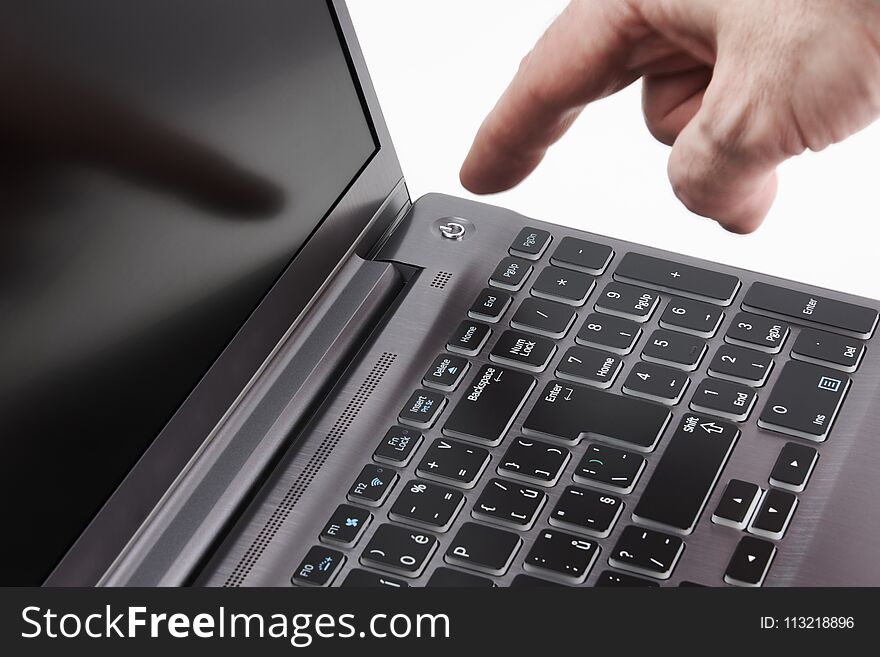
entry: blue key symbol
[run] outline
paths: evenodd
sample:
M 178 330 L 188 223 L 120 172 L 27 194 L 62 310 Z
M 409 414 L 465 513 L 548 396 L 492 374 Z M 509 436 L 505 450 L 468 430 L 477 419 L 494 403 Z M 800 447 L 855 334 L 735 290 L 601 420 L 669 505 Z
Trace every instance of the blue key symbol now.
M 357 527 L 360 521 L 356 518 L 347 518 L 345 521 L 345 525 L 348 527 Z

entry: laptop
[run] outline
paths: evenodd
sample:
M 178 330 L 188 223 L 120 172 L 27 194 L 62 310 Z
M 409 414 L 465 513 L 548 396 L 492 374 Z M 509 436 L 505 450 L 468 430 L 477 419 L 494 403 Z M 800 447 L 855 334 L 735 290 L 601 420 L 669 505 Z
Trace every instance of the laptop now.
M 496 207 L 434 193 L 412 202 L 344 3 L 324 0 L 82 2 L 70 3 L 5 2 L 0 28 L 0 76 L 8 81 L 0 202 L 3 223 L 0 330 L 3 524 L 0 583 L 29 585 L 434 587 L 555 586 L 857 586 L 880 584 L 880 447 L 880 351 L 875 344 L 879 302 L 555 225 Z

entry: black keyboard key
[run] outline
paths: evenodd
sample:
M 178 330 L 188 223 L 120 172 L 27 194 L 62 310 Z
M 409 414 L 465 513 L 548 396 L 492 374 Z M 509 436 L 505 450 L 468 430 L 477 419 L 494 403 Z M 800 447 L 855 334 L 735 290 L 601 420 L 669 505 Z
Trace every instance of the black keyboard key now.
M 552 240 L 552 236 L 548 231 L 531 227 L 523 227 L 509 248 L 510 255 L 537 261 L 542 255 Z
M 470 522 L 462 525 L 446 552 L 445 558 L 448 563 L 498 576 L 505 573 L 523 542 L 519 536 L 507 531 Z
M 586 319 L 576 337 L 576 342 L 581 345 L 594 347 L 622 355 L 630 353 L 641 335 L 642 331 L 639 325 L 631 320 L 599 313 L 592 313 Z
M 796 443 L 787 443 L 783 447 L 770 474 L 769 483 L 775 487 L 782 488 L 796 492 L 800 492 L 804 490 L 818 458 L 817 450 L 809 446 Z
M 531 289 L 531 294 L 537 297 L 559 302 L 574 306 L 582 306 L 595 286 L 595 280 L 592 276 L 571 270 L 548 266 L 543 269 L 535 281 Z
M 603 313 L 642 323 L 646 322 L 651 317 L 659 302 L 660 298 L 655 292 L 623 283 L 610 282 L 603 290 L 595 305 L 595 309 Z
M 599 546 L 594 541 L 549 528 L 539 533 L 523 565 L 527 571 L 555 576 L 575 584 L 579 584 L 584 582 L 600 551 Z
M 492 323 L 497 323 L 512 303 L 512 296 L 508 293 L 490 288 L 485 288 L 478 296 L 473 303 L 468 312 L 469 318 L 485 321 Z
M 755 484 L 736 479 L 732 479 L 727 485 L 711 518 L 713 523 L 730 527 L 739 530 L 745 529 L 759 502 L 762 490 Z
M 417 450 L 423 439 L 422 434 L 416 430 L 401 426 L 393 426 L 385 435 L 373 454 L 373 459 L 379 462 L 400 467 L 407 465 L 415 451 Z
M 451 489 L 436 484 L 415 480 L 408 482 L 389 511 L 389 519 L 439 532 L 446 531 L 455 519 L 464 503 L 464 496 L 460 491 Z
M 548 487 L 555 485 L 571 455 L 567 449 L 533 439 L 523 438 L 517 438 L 510 445 L 504 455 L 500 460 L 497 470 L 500 475 L 505 476 Z
M 364 509 L 349 505 L 343 504 L 339 506 L 325 525 L 319 537 L 322 542 L 332 543 L 347 547 L 354 546 L 372 519 L 372 514 Z
M 707 345 L 705 341 L 694 336 L 664 329 L 658 329 L 651 334 L 646 342 L 642 352 L 642 358 L 648 361 L 667 365 L 691 372 L 697 368 L 707 350 Z
M 412 394 L 397 417 L 400 423 L 423 429 L 430 428 L 443 410 L 447 400 L 440 392 L 423 389 L 419 389 Z
M 606 493 L 594 491 L 573 486 L 568 486 L 558 500 L 548 519 L 551 525 L 588 534 L 600 538 L 608 537 L 623 509 L 624 505 L 621 499 Z
M 511 583 L 511 587 L 526 588 L 533 588 L 564 587 L 565 585 L 529 575 L 521 574 L 515 577 Z
M 738 313 L 732 320 L 724 339 L 730 343 L 748 347 L 769 353 L 779 353 L 790 332 L 790 328 L 786 323 L 747 313 Z
M 592 437 L 647 452 L 653 450 L 671 416 L 668 409 L 649 402 L 626 397 L 601 390 L 551 380 L 546 386 L 524 423 L 523 432 L 530 436 L 553 438 L 575 444 L 585 437 Z
M 680 370 L 652 363 L 636 362 L 622 385 L 622 391 L 626 394 L 648 399 L 668 405 L 675 405 L 680 401 L 689 383 L 689 378 Z
M 445 567 L 438 567 L 432 574 L 426 585 L 429 588 L 491 588 L 495 586 L 493 581 L 487 578 L 453 569 Z
M 724 317 L 724 312 L 717 306 L 690 299 L 674 299 L 669 302 L 660 319 L 660 324 L 663 328 L 667 328 L 692 334 L 701 337 L 708 338 L 714 336 Z
M 595 583 L 595 587 L 660 587 L 659 583 L 630 575 L 607 570 L 601 573 Z
M 613 249 L 607 246 L 571 237 L 564 237 L 551 256 L 551 264 L 573 269 L 596 275 L 602 274 L 614 255 Z
M 724 344 L 719 346 L 708 368 L 708 374 L 713 377 L 746 384 L 755 387 L 763 386 L 766 381 L 773 366 L 773 359 L 769 354 L 737 346 Z
M 419 577 L 439 544 L 436 537 L 420 531 L 388 524 L 384 524 L 379 526 L 366 546 L 360 558 L 362 564 L 374 567 L 412 578 Z
M 631 492 L 645 467 L 647 461 L 641 455 L 598 444 L 590 444 L 582 457 L 573 475 L 573 479 L 577 482 L 622 493 L 627 493 Z
M 472 514 L 475 518 L 482 519 L 516 529 L 527 530 L 531 527 L 546 502 L 546 495 L 542 491 L 521 484 L 499 479 L 493 479 L 488 482 L 474 506 Z
M 681 534 L 688 534 L 692 532 L 740 434 L 739 428 L 731 424 L 696 415 L 685 415 L 669 441 L 633 513 L 635 521 L 659 526 Z
M 752 284 L 743 301 L 743 309 L 782 317 L 799 323 L 810 324 L 841 334 L 861 339 L 869 339 L 878 322 L 878 313 L 875 309 L 826 298 L 764 283 L 757 282 Z
M 818 330 L 810 329 L 802 329 L 792 348 L 792 358 L 829 367 L 850 373 L 856 371 L 866 349 L 865 344 L 860 341 Z
M 740 280 L 735 276 L 641 254 L 630 252 L 623 257 L 614 274 L 615 279 L 638 284 L 643 284 L 663 290 L 674 292 L 690 298 L 694 298 L 725 306 L 730 304 L 740 287 Z
M 691 409 L 698 412 L 705 412 L 736 421 L 746 421 L 757 399 L 756 392 L 752 387 L 730 381 L 706 378 L 696 388 L 690 404 Z
M 294 572 L 291 578 L 292 582 L 300 585 L 321 586 L 329 586 L 340 571 L 341 566 L 345 563 L 346 558 L 344 553 L 321 546 L 314 546 L 308 552 Z
M 384 575 L 377 574 L 363 569 L 352 569 L 340 586 L 343 588 L 379 588 L 383 587 L 396 588 L 406 588 L 410 586 L 406 581 Z
M 463 321 L 459 325 L 447 344 L 447 349 L 454 352 L 470 356 L 477 355 L 481 350 L 490 336 L 492 331 L 488 325 L 479 322 L 469 321 Z
M 607 388 L 611 386 L 622 367 L 622 360 L 618 357 L 609 353 L 585 347 L 571 347 L 565 352 L 556 369 L 556 376 L 560 378 L 590 385 L 600 388 Z
M 491 286 L 513 291 L 521 289 L 525 281 L 533 270 L 533 266 L 526 260 L 514 257 L 506 257 L 499 264 L 494 271 L 489 280 Z
M 819 442 L 825 440 L 838 413 L 850 384 L 849 376 L 836 371 L 797 361 L 789 361 L 783 368 L 777 380 L 758 420 L 758 425 L 763 428 Z
M 499 337 L 488 358 L 493 362 L 515 366 L 535 372 L 544 371 L 556 350 L 556 344 L 550 340 L 514 330 L 507 330 Z
M 725 571 L 724 581 L 730 585 L 757 587 L 761 586 L 766 577 L 777 549 L 774 544 L 767 541 L 747 536 L 741 539 Z
M 523 301 L 511 320 L 511 327 L 521 329 L 556 339 L 563 338 L 568 332 L 575 320 L 576 314 L 571 306 L 537 298 L 530 297 Z
M 422 381 L 424 386 L 447 392 L 453 391 L 457 387 L 469 368 L 469 362 L 461 357 L 448 354 L 441 354 L 434 361 L 424 376 Z
M 448 439 L 436 439 L 432 444 L 422 459 L 417 469 L 417 475 L 444 483 L 451 483 L 464 488 L 472 488 L 489 461 L 490 457 L 487 450 Z
M 684 549 L 684 544 L 681 538 L 657 531 L 631 525 L 624 528 L 619 537 L 614 549 L 609 558 L 609 564 L 620 569 L 627 570 L 659 579 L 669 579 Z
M 792 493 L 788 491 L 770 488 L 764 495 L 757 513 L 749 526 L 748 531 L 753 534 L 773 540 L 778 540 L 782 538 L 791 520 L 798 502 L 797 497 Z
M 484 365 L 477 373 L 467 390 L 450 414 L 442 430 L 445 435 L 477 441 L 493 446 L 499 444 L 523 406 L 535 385 L 535 378 L 530 375 L 497 365 Z
M 366 465 L 350 488 L 347 497 L 351 501 L 374 507 L 380 506 L 385 500 L 399 477 L 393 469 L 372 465 Z

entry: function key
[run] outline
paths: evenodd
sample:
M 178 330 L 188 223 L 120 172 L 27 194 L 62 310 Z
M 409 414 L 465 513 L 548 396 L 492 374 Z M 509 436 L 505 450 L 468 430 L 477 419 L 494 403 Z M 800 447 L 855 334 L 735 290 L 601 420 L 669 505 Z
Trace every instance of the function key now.
M 315 586 L 329 586 L 338 574 L 346 559 L 344 553 L 321 546 L 314 546 L 308 552 L 292 575 L 291 580 L 295 584 Z
M 612 282 L 605 287 L 595 305 L 595 309 L 604 313 L 641 323 L 646 322 L 653 313 L 659 302 L 659 296 L 652 291 L 622 283 Z
M 571 237 L 564 237 L 551 257 L 551 264 L 573 269 L 596 275 L 602 274 L 614 255 L 613 249 L 607 246 Z
M 454 352 L 470 356 L 477 355 L 485 344 L 491 334 L 490 327 L 479 322 L 467 321 L 461 322 L 453 335 L 447 343 L 447 349 Z
M 649 361 L 669 365 L 687 371 L 692 371 L 697 368 L 708 348 L 705 341 L 694 336 L 663 329 L 658 329 L 652 333 L 648 339 L 642 352 L 642 359 Z
M 467 522 L 461 527 L 445 553 L 445 560 L 449 563 L 480 571 L 492 575 L 502 575 L 508 568 L 522 543 L 522 539 L 516 534 L 503 530 L 475 523 Z
M 600 547 L 593 541 L 553 529 L 540 532 L 524 562 L 524 568 L 528 571 L 544 574 L 548 573 L 575 584 L 583 583 L 599 553 Z
M 784 366 L 758 420 L 758 425 L 763 428 L 819 442 L 825 440 L 842 404 L 850 383 L 849 376 L 836 371 L 797 361 L 789 361 Z
M 701 337 L 708 338 L 714 336 L 724 317 L 724 313 L 718 306 L 688 299 L 674 299 L 669 302 L 660 319 L 660 325 L 665 328 L 675 329 Z
M 464 496 L 460 491 L 454 490 L 435 484 L 416 480 L 412 480 L 406 485 L 389 511 L 389 519 L 440 532 L 447 530 L 457 515 L 464 502 Z
M 796 322 L 810 325 L 860 339 L 869 339 L 878 322 L 878 311 L 874 309 L 763 283 L 757 282 L 752 284 L 743 301 L 743 308 L 755 312 L 777 315 Z
M 838 335 L 812 329 L 802 329 L 792 348 L 791 356 L 796 359 L 830 367 L 845 372 L 855 372 L 866 349 L 864 343 Z
M 618 357 L 608 353 L 585 347 L 571 347 L 564 354 L 556 370 L 556 374 L 559 378 L 566 379 L 595 386 L 599 388 L 607 388 L 611 386 L 622 367 L 622 360 Z
M 757 587 L 761 586 L 769 570 L 772 561 L 777 549 L 774 544 L 764 540 L 746 536 L 741 539 L 727 567 L 723 580 L 730 585 Z
M 667 405 L 674 405 L 679 403 L 689 383 L 689 377 L 679 370 L 651 363 L 637 362 L 633 367 L 624 382 L 622 390 L 625 394 L 649 399 Z
M 614 316 L 597 313 L 592 313 L 586 319 L 576 338 L 576 342 L 581 345 L 596 347 L 621 355 L 630 353 L 641 335 L 642 331 L 639 325 L 633 321 Z
M 501 459 L 497 469 L 500 475 L 522 480 L 551 488 L 556 483 L 571 455 L 567 449 L 532 439 L 517 438 L 510 445 Z
M 591 276 L 582 273 L 550 266 L 542 270 L 531 289 L 531 295 L 575 306 L 583 305 L 595 285 L 595 279 Z
M 557 350 L 554 342 L 550 340 L 514 330 L 506 330 L 499 338 L 489 355 L 489 359 L 493 362 L 511 365 L 539 373 L 545 369 Z
M 472 488 L 489 461 L 490 456 L 487 450 L 446 439 L 436 439 L 422 459 L 417 470 L 418 476 L 446 483 L 451 483 L 464 488 Z
M 426 585 L 429 588 L 490 588 L 495 586 L 494 582 L 487 578 L 445 567 L 438 567 L 432 574 Z
M 552 240 L 551 234 L 545 230 L 529 227 L 523 227 L 509 248 L 509 252 L 512 256 L 516 256 L 532 260 L 538 260 L 542 255 Z
M 387 432 L 373 454 L 373 459 L 380 462 L 401 467 L 406 465 L 421 442 L 423 437 L 421 433 L 412 429 L 400 426 L 394 426 Z
M 777 541 L 782 538 L 794 513 L 798 501 L 796 496 L 788 491 L 770 488 L 765 494 L 759 509 L 748 529 L 750 533 Z
M 744 530 L 757 507 L 762 491 L 756 484 L 736 479 L 732 479 L 727 485 L 711 518 L 713 523 L 730 527 L 739 530 Z
M 600 538 L 604 538 L 608 536 L 621 513 L 624 505 L 621 499 L 606 493 L 598 492 L 573 486 L 568 486 L 558 500 L 548 519 L 550 524 L 588 534 Z
M 747 419 L 758 397 L 754 389 L 734 382 L 707 378 L 698 385 L 690 402 L 690 408 L 695 411 L 708 413 L 736 421 L 741 422 Z
M 803 491 L 819 456 L 817 450 L 809 446 L 796 443 L 787 443 L 783 447 L 770 474 L 769 483 L 773 486 L 797 492 Z
M 528 298 L 523 301 L 511 320 L 511 326 L 516 329 L 521 329 L 556 339 L 564 337 L 567 333 L 576 318 L 576 313 L 571 306 L 537 298 Z
M 692 298 L 726 306 L 731 303 L 740 286 L 739 278 L 731 275 L 673 262 L 650 256 L 630 252 L 623 257 L 614 275 L 615 279 L 638 284 L 644 284 L 664 290 L 671 291 Z
M 659 583 L 630 575 L 607 570 L 601 573 L 595 583 L 594 587 L 660 587 Z
M 424 569 L 437 547 L 438 541 L 434 536 L 407 528 L 386 524 L 379 526 L 366 546 L 360 558 L 362 564 L 374 567 L 412 578 L 418 577 Z
M 472 514 L 475 518 L 483 519 L 519 530 L 527 530 L 532 526 L 538 514 L 546 502 L 546 496 L 541 490 L 499 479 L 493 479 L 488 482 L 474 506 Z
M 668 579 L 672 572 L 684 549 L 684 544 L 681 538 L 660 532 L 631 525 L 624 528 L 609 558 L 609 565 L 659 579 Z
M 369 506 L 376 507 L 381 506 L 399 477 L 393 469 L 380 467 L 371 464 L 364 467 L 354 483 L 350 488 L 347 496 L 350 501 L 357 502 Z
M 427 387 L 449 392 L 455 389 L 469 369 L 469 363 L 464 357 L 446 354 L 441 354 L 434 361 L 423 377 L 422 383 Z
M 412 394 L 398 416 L 398 422 L 422 429 L 430 428 L 434 423 L 446 404 L 446 398 L 438 392 L 423 389 L 419 389 Z
M 499 264 L 494 271 L 489 280 L 491 286 L 513 291 L 517 291 L 521 289 L 525 281 L 533 270 L 533 267 L 528 261 L 513 257 L 505 257 Z
M 726 333 L 725 340 L 729 343 L 748 347 L 769 353 L 779 353 L 790 331 L 788 324 L 774 320 L 746 313 L 738 313 L 733 319 Z
M 597 444 L 590 444 L 582 457 L 573 475 L 573 479 L 580 483 L 596 487 L 612 490 L 623 494 L 631 492 L 645 467 L 646 461 L 641 455 Z
M 354 545 L 372 519 L 372 514 L 366 510 L 350 505 L 343 504 L 338 506 L 336 510 L 326 524 L 319 537 L 322 542 L 336 543 L 345 547 L 350 547 Z
M 724 344 L 718 348 L 708 368 L 708 374 L 713 377 L 746 384 L 755 387 L 763 386 L 766 381 L 773 366 L 773 358 L 768 354 L 737 346 Z
M 367 570 L 357 568 L 351 570 L 341 585 L 342 588 L 378 588 L 382 587 L 399 588 L 405 588 L 410 585 L 403 580 L 371 572 Z
M 486 321 L 492 323 L 498 322 L 512 302 L 512 296 L 508 293 L 486 287 L 478 296 L 473 303 L 468 312 L 470 318 Z

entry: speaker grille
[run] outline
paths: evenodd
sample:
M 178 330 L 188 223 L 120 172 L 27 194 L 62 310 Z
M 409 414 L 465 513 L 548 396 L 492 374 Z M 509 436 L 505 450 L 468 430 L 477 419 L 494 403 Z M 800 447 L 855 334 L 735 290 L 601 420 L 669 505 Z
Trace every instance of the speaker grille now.
M 227 587 L 238 587 L 243 583 L 274 538 L 279 530 L 333 451 L 347 432 L 369 398 L 396 359 L 396 354 L 384 352 L 368 374 L 307 463 L 231 573 L 223 585 Z
M 431 283 L 430 282 L 430 287 L 437 289 L 441 289 L 445 288 L 445 287 L 452 277 L 452 273 L 443 271 L 439 271 L 435 276 Z

